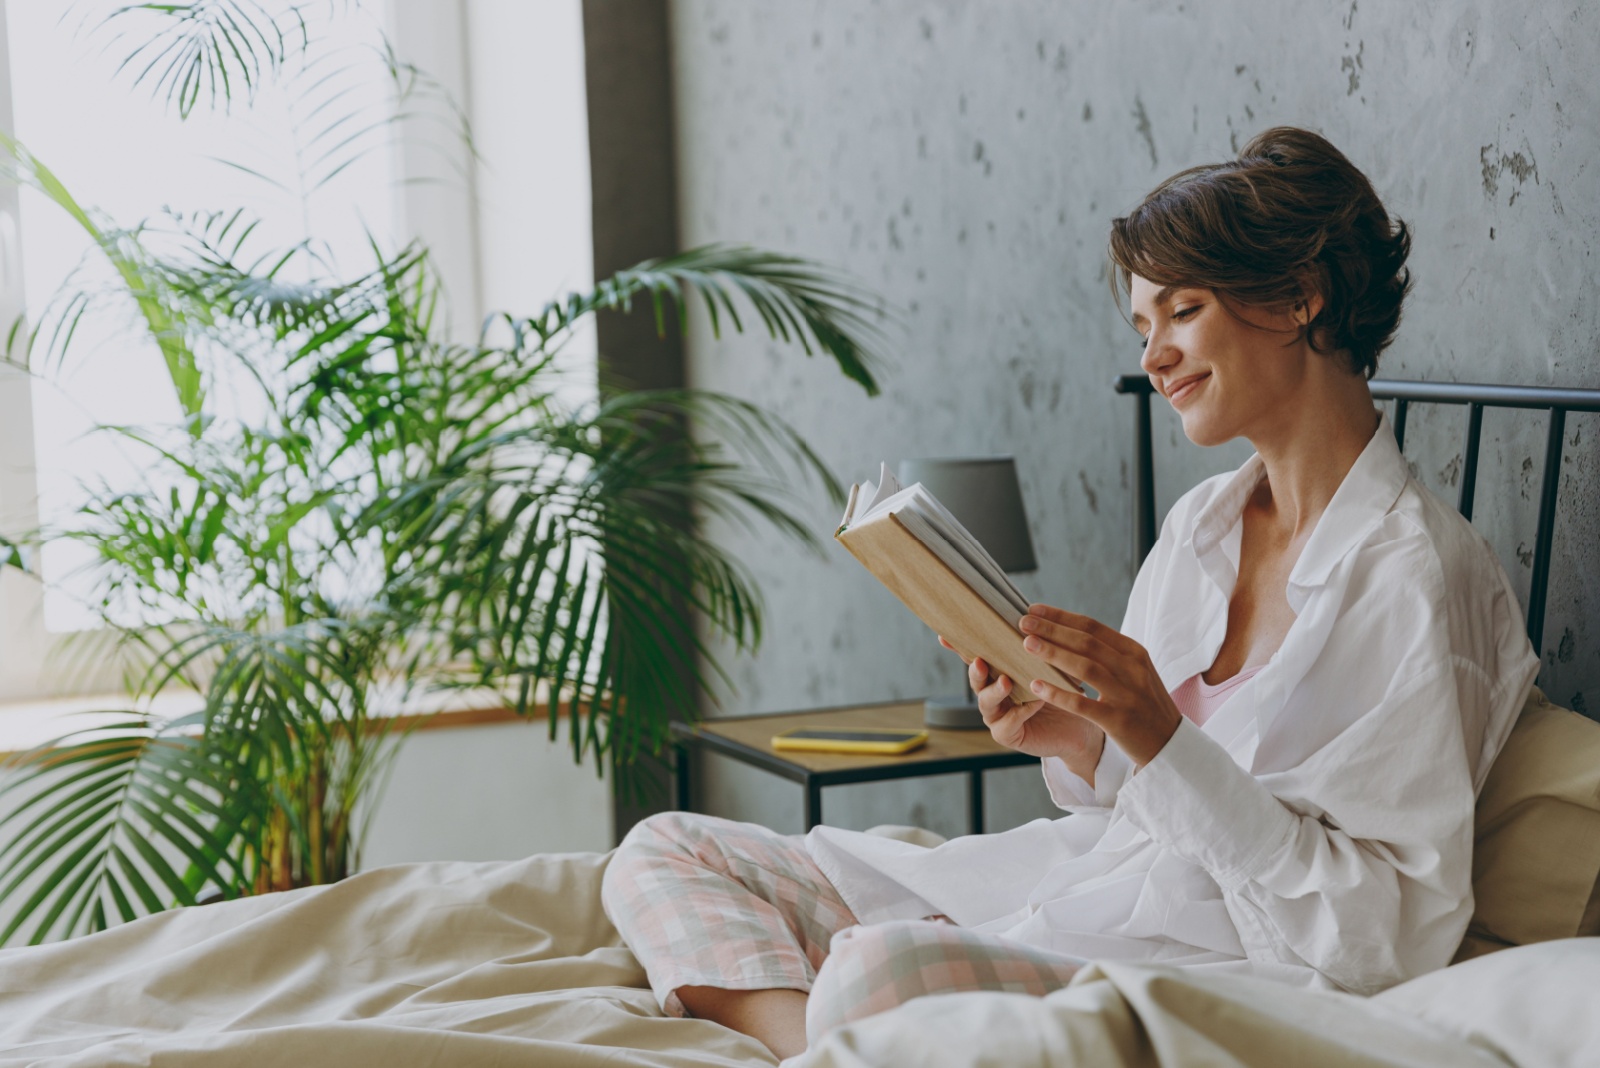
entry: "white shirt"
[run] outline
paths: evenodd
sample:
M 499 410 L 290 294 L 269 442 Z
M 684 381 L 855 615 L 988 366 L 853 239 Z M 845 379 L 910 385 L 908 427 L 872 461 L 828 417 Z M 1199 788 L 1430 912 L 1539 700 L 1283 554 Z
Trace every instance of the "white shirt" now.
M 1055 757 L 1043 762 L 1051 797 L 1073 816 L 1035 821 L 1005 833 L 958 838 L 931 850 L 838 828 L 818 827 L 806 838 L 810 852 L 863 924 L 944 914 L 958 924 L 1078 957 L 1195 965 L 1370 993 L 1449 963 L 1472 914 L 1471 861 L 1474 799 L 1524 700 L 1539 666 L 1509 582 L 1490 547 L 1458 513 L 1414 481 L 1385 421 L 1346 476 L 1291 571 L 1286 594 L 1296 617 L 1276 655 L 1200 728 L 1186 719 L 1158 755 L 1139 771 L 1109 739 L 1091 787 Z M 1243 507 L 1266 470 L 1257 456 L 1236 472 L 1208 480 L 1179 500 L 1136 580 L 1122 630 L 1145 646 L 1169 690 L 1212 665 L 1225 635 L 1229 600 L 1237 575 Z

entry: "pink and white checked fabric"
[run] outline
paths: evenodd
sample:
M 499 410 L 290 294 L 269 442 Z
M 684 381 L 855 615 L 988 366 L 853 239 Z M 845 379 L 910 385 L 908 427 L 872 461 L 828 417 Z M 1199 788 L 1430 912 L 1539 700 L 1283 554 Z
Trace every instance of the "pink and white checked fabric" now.
M 942 919 L 860 926 L 797 837 L 783 836 L 757 825 L 677 812 L 657 815 L 637 825 L 618 849 L 605 876 L 602 898 L 606 911 L 644 967 L 659 1002 L 670 1015 L 686 1015 L 674 991 L 685 985 L 730 989 L 792 989 L 808 992 L 807 1032 L 811 1041 L 837 1026 L 885 1010 L 924 994 L 987 990 L 1042 995 L 1066 985 L 1082 961 L 960 928 Z
M 797 838 L 784 837 L 761 826 L 694 814 L 671 812 L 654 816 L 635 826 L 619 847 L 605 874 L 601 900 L 607 913 L 645 969 L 657 998 L 669 1015 L 685 1015 L 674 991 L 680 986 L 708 986 L 736 990 L 779 989 L 810 990 L 834 934 L 856 924 L 856 919 Z
M 846 929 L 833 938 L 829 957 L 819 972 L 807 1005 L 807 1037 L 812 1043 L 835 1027 L 887 1010 L 918 996 L 983 990 L 1042 996 L 1067 985 L 1084 961 L 959 927 L 946 920 L 897 921 Z

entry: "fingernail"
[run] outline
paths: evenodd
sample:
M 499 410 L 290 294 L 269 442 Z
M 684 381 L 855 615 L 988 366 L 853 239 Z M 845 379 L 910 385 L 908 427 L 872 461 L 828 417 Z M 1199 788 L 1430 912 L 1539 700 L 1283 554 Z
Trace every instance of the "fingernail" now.
M 1036 637 L 1027 637 L 1023 643 L 1025 648 L 1031 652 L 1037 652 L 1041 649 L 1042 645 L 1041 641 Z
M 1023 617 L 1020 623 L 1021 629 L 1025 631 L 1034 631 L 1038 625 L 1036 618 L 1030 615 Z
M 1037 694 L 1043 694 L 1045 684 L 1041 681 L 1035 680 L 1030 685 L 1030 689 Z

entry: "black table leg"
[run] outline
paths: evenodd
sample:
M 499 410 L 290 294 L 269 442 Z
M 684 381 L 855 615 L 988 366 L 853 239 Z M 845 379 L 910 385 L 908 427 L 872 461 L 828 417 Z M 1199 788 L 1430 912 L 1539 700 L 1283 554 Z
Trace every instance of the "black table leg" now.
M 969 771 L 969 821 L 970 833 L 977 834 L 984 833 L 984 791 L 983 772 L 979 770 Z
M 675 750 L 675 765 L 674 780 L 677 811 L 690 811 L 691 794 L 690 773 L 690 763 L 691 755 L 687 745 L 676 745 Z
M 819 781 L 812 777 L 808 777 L 804 784 L 806 792 L 805 811 L 805 826 L 808 831 L 821 823 L 822 795 L 822 787 Z

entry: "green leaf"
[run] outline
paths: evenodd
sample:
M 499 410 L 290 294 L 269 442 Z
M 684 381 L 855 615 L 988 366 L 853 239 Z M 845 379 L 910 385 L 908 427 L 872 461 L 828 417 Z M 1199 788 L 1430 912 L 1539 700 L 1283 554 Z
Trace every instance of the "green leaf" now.
M 739 296 L 756 310 L 771 337 L 798 343 L 809 356 L 814 348 L 833 358 L 842 372 L 874 396 L 879 390 L 873 368 L 882 362 L 885 336 L 881 323 L 889 312 L 859 286 L 843 276 L 802 259 L 736 245 L 706 245 L 673 256 L 643 262 L 600 283 L 593 292 L 550 303 L 521 325 L 549 345 L 571 329 L 578 320 L 598 310 L 630 311 L 635 295 L 649 294 L 656 312 L 658 331 L 666 333 L 664 309 L 668 302 L 681 309 L 687 298 L 697 295 L 705 304 L 714 336 L 721 336 L 719 306 L 728 313 L 733 329 L 742 332 L 734 296 Z
M 9 567 L 24 571 L 29 570 L 26 556 L 21 546 L 6 538 L 0 537 L 0 568 Z
M 5 941 L 31 923 L 31 941 L 98 929 L 111 913 L 122 919 L 194 900 L 194 891 L 153 843 L 161 840 L 205 872 L 206 881 L 231 895 L 243 886 L 238 866 L 228 875 L 221 866 L 231 841 L 249 833 L 257 813 L 218 805 L 213 799 L 242 796 L 233 761 L 210 753 L 206 738 L 187 735 L 195 720 L 160 726 L 137 713 L 126 718 L 76 733 L 12 759 L 6 793 L 23 795 L 28 803 L 9 810 L 3 822 L 14 826 L 12 839 L 0 857 L 0 894 L 14 903 L 20 891 L 26 891 L 0 941 Z M 163 899 L 157 884 L 172 896 Z
M 0 130 L 0 147 L 18 163 L 18 174 L 68 213 L 92 238 L 116 270 L 160 350 L 182 411 L 191 418 L 202 415 L 204 390 L 198 363 L 187 338 L 187 324 L 172 302 L 164 299 L 159 272 L 153 267 L 151 259 L 132 233 L 112 233 L 102 229 L 49 169 L 14 138 Z

